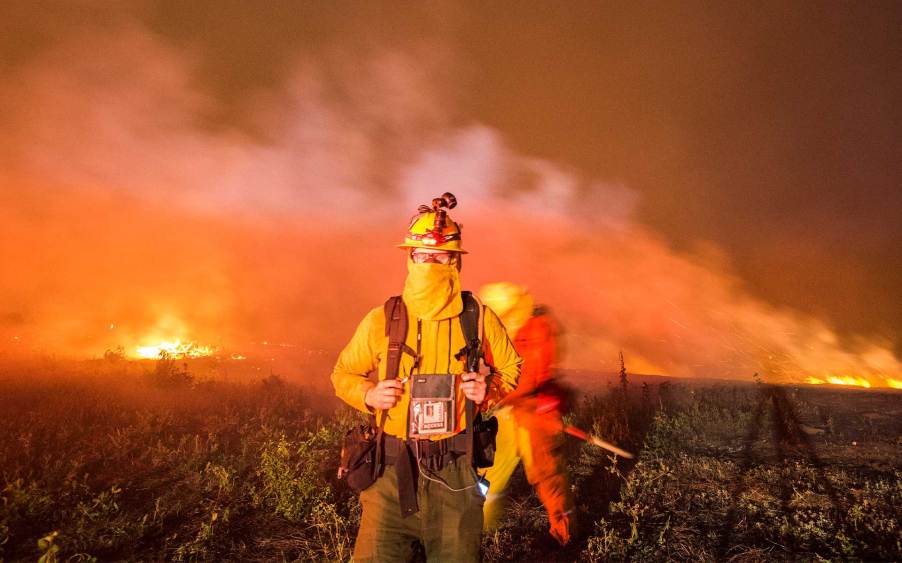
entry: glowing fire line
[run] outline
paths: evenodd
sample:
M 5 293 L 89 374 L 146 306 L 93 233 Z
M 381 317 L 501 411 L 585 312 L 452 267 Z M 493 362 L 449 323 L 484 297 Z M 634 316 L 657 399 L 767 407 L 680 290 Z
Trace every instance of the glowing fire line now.
M 868 380 L 862 377 L 850 376 L 837 376 L 825 376 L 824 378 L 820 378 L 809 376 L 806 381 L 809 384 L 819 385 L 828 383 L 836 385 L 855 386 L 866 388 L 872 388 L 872 383 Z M 887 381 L 887 386 L 892 387 L 895 380 L 889 379 Z
M 135 347 L 137 357 L 144 359 L 157 359 L 164 355 L 176 358 L 197 358 L 213 355 L 213 350 L 211 347 L 198 345 L 194 343 L 183 343 L 179 340 L 173 341 L 162 341 L 158 344 L 141 346 Z

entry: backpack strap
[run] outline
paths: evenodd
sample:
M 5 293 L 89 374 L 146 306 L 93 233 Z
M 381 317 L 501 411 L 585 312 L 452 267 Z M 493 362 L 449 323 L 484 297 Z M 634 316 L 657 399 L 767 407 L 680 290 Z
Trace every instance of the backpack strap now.
M 386 371 L 386 379 L 395 379 L 398 375 L 401 356 L 406 346 L 406 339 L 408 328 L 408 321 L 406 307 L 401 296 L 392 296 L 384 303 L 385 323 L 385 333 L 389 340 L 388 345 Z
M 406 344 L 408 328 L 407 308 L 401 296 L 393 296 L 387 300 L 384 306 L 385 316 L 385 332 L 388 338 L 388 347 L 386 359 L 386 379 L 396 379 L 399 373 L 402 353 L 407 353 L 415 358 L 415 362 L 419 362 L 418 354 Z M 403 517 L 418 512 L 418 505 L 416 497 L 416 475 L 410 450 L 405 441 L 399 441 L 395 464 L 398 482 L 399 505 Z M 382 410 L 377 437 L 376 469 L 381 470 L 384 454 L 384 426 L 387 413 Z
M 459 352 L 458 356 L 466 355 L 466 372 L 478 372 L 480 361 L 483 357 L 482 341 L 481 304 L 475 296 L 469 291 L 463 291 L 462 296 L 464 308 L 459 318 L 466 343 L 465 347 Z M 468 437 L 466 441 L 467 456 L 472 466 L 474 462 L 474 450 L 476 437 L 475 426 L 477 413 L 475 403 L 467 398 L 465 402 L 465 413 L 467 424 Z
M 385 332 L 389 339 L 386 364 L 386 379 L 395 379 L 398 375 L 401 356 L 406 346 L 405 342 L 408 328 L 408 323 L 406 307 L 401 296 L 392 296 L 384 303 L 385 323 Z M 376 438 L 377 443 L 375 464 L 375 468 L 380 468 L 384 457 L 382 437 L 387 413 L 383 409 L 380 413 Z

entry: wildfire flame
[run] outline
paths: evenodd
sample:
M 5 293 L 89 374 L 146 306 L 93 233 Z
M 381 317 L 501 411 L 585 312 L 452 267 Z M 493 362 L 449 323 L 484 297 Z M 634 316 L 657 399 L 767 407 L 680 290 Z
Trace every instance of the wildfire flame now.
M 162 341 L 157 344 L 140 346 L 136 347 L 136 354 L 138 358 L 145 359 L 154 359 L 166 356 L 177 358 L 197 358 L 213 355 L 213 349 L 208 346 L 204 346 L 191 342 L 182 343 L 179 339 L 174 341 Z
M 823 378 L 819 378 L 811 376 L 808 377 L 806 383 L 811 384 L 818 385 L 827 383 L 837 385 L 856 386 L 866 388 L 872 388 L 872 382 L 862 377 L 850 376 L 842 376 L 828 375 Z M 890 387 L 894 387 L 894 383 L 902 383 L 892 379 L 887 379 L 886 386 Z

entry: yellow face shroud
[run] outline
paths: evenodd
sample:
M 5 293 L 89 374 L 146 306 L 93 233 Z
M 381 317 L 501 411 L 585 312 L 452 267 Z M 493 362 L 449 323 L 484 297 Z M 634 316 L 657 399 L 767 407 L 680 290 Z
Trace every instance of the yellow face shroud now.
M 457 317 L 463 311 L 463 303 L 458 269 L 456 264 L 416 263 L 409 259 L 407 261 L 408 275 L 405 281 L 402 297 L 409 310 L 418 318 L 426 320 L 439 320 Z

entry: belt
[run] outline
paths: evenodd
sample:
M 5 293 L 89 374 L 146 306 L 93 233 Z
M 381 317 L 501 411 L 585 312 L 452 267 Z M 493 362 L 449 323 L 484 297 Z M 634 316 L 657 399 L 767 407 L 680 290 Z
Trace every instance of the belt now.
M 382 463 L 386 466 L 395 465 L 398 483 L 399 503 L 402 516 L 406 517 L 419 511 L 416 497 L 417 477 L 421 464 L 427 470 L 440 471 L 447 462 L 467 453 L 467 435 L 463 432 L 442 440 L 410 439 L 405 440 L 389 435 L 384 435 Z
M 419 439 L 412 438 L 405 440 L 386 434 L 384 444 L 384 456 L 383 461 L 385 465 L 393 465 L 398 458 L 402 446 L 406 445 L 412 455 L 417 461 L 426 461 L 438 457 L 442 457 L 450 453 L 453 458 L 468 452 L 466 442 L 468 435 L 462 432 L 441 440 Z

